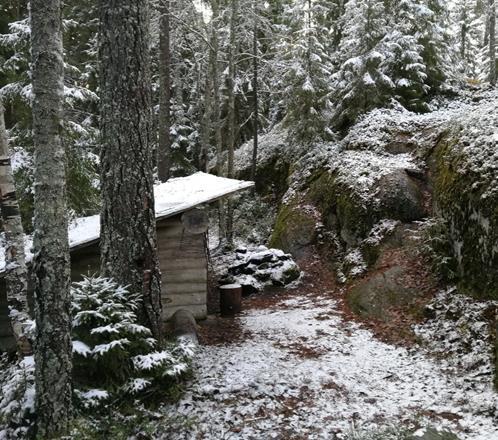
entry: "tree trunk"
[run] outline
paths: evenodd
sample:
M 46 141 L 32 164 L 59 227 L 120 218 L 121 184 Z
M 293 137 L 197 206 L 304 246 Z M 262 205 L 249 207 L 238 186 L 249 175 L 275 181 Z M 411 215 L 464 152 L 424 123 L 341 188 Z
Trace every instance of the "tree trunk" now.
M 158 157 L 158 177 L 161 182 L 165 182 L 170 178 L 171 162 L 171 138 L 170 134 L 171 124 L 171 60 L 170 37 L 170 0 L 162 0 L 160 11 L 160 29 L 159 62 L 160 87 L 159 108 L 159 134 Z
M 489 0 L 489 52 L 490 66 L 489 81 L 493 88 L 496 84 L 496 11 L 495 0 Z
M 31 37 L 33 104 L 33 130 L 35 150 L 34 163 L 35 194 L 34 201 L 34 254 L 36 338 L 35 346 L 37 437 L 42 438 L 54 438 L 67 433 L 71 409 L 71 381 L 72 357 L 70 302 L 70 276 L 65 177 L 65 153 L 60 136 L 63 100 L 63 83 L 64 75 L 62 33 L 61 0 L 31 0 Z
M 204 93 L 202 111 L 203 111 L 201 120 L 200 153 L 198 160 L 199 166 L 199 170 L 206 172 L 208 171 L 208 153 L 211 135 L 212 105 L 213 100 L 212 99 L 213 84 L 210 66 L 208 64 L 208 72 L 206 73 Z M 211 51 L 210 49 L 210 59 L 211 57 Z
M 253 137 L 253 152 L 252 157 L 251 180 L 255 181 L 256 176 L 256 172 L 258 149 L 258 122 L 259 112 L 258 89 L 258 45 L 257 4 L 257 0 L 254 0 L 254 15 L 253 44 L 253 92 L 254 96 L 253 107 L 254 118 Z
M 219 43 L 217 31 L 217 25 L 220 20 L 219 0 L 211 0 L 212 14 L 212 22 L 210 42 L 210 68 L 213 84 L 213 122 L 215 133 L 216 157 L 216 172 L 218 176 L 223 176 L 224 172 L 223 144 L 222 133 L 221 106 L 219 68 L 218 64 L 219 48 Z M 218 205 L 219 245 L 223 244 L 226 240 L 226 231 L 225 208 L 224 200 L 220 199 Z
M 5 235 L 6 290 L 11 322 L 14 336 L 19 345 L 24 339 L 25 326 L 29 318 L 29 311 L 27 297 L 27 286 L 28 274 L 25 260 L 24 233 L 15 188 L 4 118 L 4 107 L 0 100 L 0 204 L 3 226 Z
M 228 130 L 228 162 L 227 173 L 229 178 L 234 178 L 234 154 L 236 138 L 235 93 L 236 65 L 235 59 L 237 50 L 236 47 L 236 23 L 238 11 L 238 0 L 232 0 L 231 5 L 230 32 L 229 73 L 228 71 Z M 227 241 L 229 245 L 233 245 L 233 203 L 229 197 L 227 204 L 226 233 Z
M 222 135 L 221 112 L 220 86 L 219 69 L 218 69 L 219 43 L 216 25 L 220 21 L 219 0 L 212 0 L 213 24 L 211 31 L 211 50 L 210 57 L 211 73 L 213 84 L 213 121 L 215 132 L 216 156 L 216 169 L 219 176 L 223 176 L 223 146 Z
M 467 31 L 468 33 L 467 26 L 467 11 L 465 5 L 464 8 L 462 12 L 461 20 L 460 35 L 461 42 L 460 49 L 460 56 L 466 67 L 466 49 Z
M 149 62 L 149 14 L 147 1 L 119 0 L 100 0 L 100 101 L 102 146 L 101 155 L 102 212 L 101 217 L 101 268 L 104 275 L 113 278 L 120 284 L 130 286 L 130 290 L 143 295 L 142 319 L 157 339 L 161 339 L 161 298 L 160 271 L 158 262 L 153 180 L 153 150 L 151 142 L 152 126 L 151 97 Z

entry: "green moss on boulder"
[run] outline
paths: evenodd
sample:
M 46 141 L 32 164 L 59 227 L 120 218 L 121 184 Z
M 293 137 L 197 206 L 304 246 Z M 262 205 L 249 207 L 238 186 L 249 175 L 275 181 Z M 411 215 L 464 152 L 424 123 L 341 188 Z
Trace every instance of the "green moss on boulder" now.
M 270 247 L 281 249 L 292 254 L 295 258 L 299 258 L 305 254 L 308 247 L 314 243 L 316 238 L 316 232 L 317 220 L 311 211 L 311 207 L 302 206 L 296 201 L 282 205 L 277 216 L 270 243 Z
M 476 297 L 498 299 L 498 186 L 493 177 L 481 171 L 484 164 L 478 165 L 471 148 L 460 141 L 459 137 L 452 135 L 445 138 L 440 142 L 434 154 L 433 178 L 435 209 L 435 214 L 443 219 L 447 225 L 446 239 L 450 244 L 449 248 L 456 267 L 456 273 L 459 289 Z M 498 161 L 490 157 L 490 162 L 495 162 L 498 167 Z

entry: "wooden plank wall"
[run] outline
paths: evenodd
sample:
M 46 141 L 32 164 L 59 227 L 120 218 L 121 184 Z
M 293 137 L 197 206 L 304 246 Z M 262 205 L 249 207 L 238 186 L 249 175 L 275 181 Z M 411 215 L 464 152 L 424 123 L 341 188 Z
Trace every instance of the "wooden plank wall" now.
M 207 265 L 206 242 L 205 234 L 190 234 L 184 230 L 180 216 L 160 221 L 157 231 L 159 258 L 162 275 L 162 286 L 163 318 L 167 321 L 178 309 L 188 309 L 196 319 L 204 319 L 207 315 Z
M 204 319 L 207 315 L 207 280 L 208 276 L 205 234 L 190 234 L 184 231 L 180 215 L 160 222 L 157 229 L 159 258 L 162 275 L 162 284 L 163 318 L 167 321 L 178 309 L 188 309 L 196 319 Z M 82 279 L 82 275 L 91 275 L 99 272 L 99 248 L 98 243 L 71 252 L 71 275 L 72 281 L 78 281 Z M 4 277 L 0 277 L 0 351 L 10 349 L 15 345 L 9 322 L 5 283 Z M 32 298 L 32 287 L 31 285 L 28 294 L 31 306 Z
M 8 306 L 7 302 L 5 280 L 4 278 L 0 278 L 0 351 L 11 351 L 16 345 L 15 339 L 13 335 L 8 314 Z

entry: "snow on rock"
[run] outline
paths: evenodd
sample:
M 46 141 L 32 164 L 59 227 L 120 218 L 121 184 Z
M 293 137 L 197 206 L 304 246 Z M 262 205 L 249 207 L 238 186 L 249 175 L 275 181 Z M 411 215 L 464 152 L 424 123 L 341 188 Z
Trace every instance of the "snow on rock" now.
M 260 136 L 258 144 L 258 162 L 259 166 L 269 163 L 271 160 L 284 157 L 296 159 L 301 155 L 305 147 L 288 141 L 289 133 L 281 125 L 278 125 L 269 132 Z M 252 163 L 253 147 L 253 142 L 249 141 L 236 150 L 234 161 L 235 169 L 240 170 L 250 169 Z
M 415 327 L 415 333 L 423 342 L 429 351 L 442 359 L 447 368 L 456 371 L 462 369 L 468 372 L 473 378 L 472 382 L 489 382 L 492 378 L 494 373 L 493 362 L 493 328 L 491 322 L 498 310 L 498 301 L 477 301 L 467 296 L 458 293 L 455 288 L 450 288 L 439 293 L 431 303 L 426 307 L 425 314 L 432 318 L 428 321 Z
M 218 346 L 201 347 L 195 362 L 196 378 L 187 388 L 186 394 L 176 405 L 163 409 L 167 415 L 176 411 L 192 422 L 168 434 L 167 439 L 200 438 L 207 439 L 234 438 L 243 439 L 274 438 L 344 439 L 354 425 L 357 429 L 373 430 L 387 426 L 409 426 L 415 430 L 427 425 L 451 430 L 464 440 L 498 440 L 498 427 L 496 420 L 497 396 L 489 380 L 475 381 L 473 375 L 462 371 L 447 371 L 444 364 L 416 350 L 391 346 L 376 340 L 370 332 L 362 329 L 356 324 L 343 320 L 334 300 L 324 296 L 315 298 L 299 297 L 284 301 L 271 309 L 246 311 L 238 320 L 242 329 L 252 335 L 246 341 Z
M 220 198 L 252 187 L 255 183 L 225 178 L 199 172 L 190 176 L 171 179 L 167 182 L 155 186 L 155 206 L 157 219 L 167 218 L 191 209 L 199 205 L 215 201 Z M 100 215 L 75 219 L 68 227 L 70 247 L 80 246 L 98 240 L 100 236 Z M 31 261 L 33 256 L 31 252 L 32 244 L 32 237 L 26 237 L 26 249 L 27 261 Z M 5 252 L 0 248 L 0 272 L 5 271 Z
M 300 271 L 297 265 L 293 260 L 291 255 L 285 253 L 279 249 L 270 249 L 265 246 L 259 246 L 252 249 L 244 247 L 237 248 L 234 254 L 217 258 L 215 263 L 217 271 L 221 279 L 221 284 L 229 284 L 236 283 L 242 286 L 244 295 L 258 292 L 264 290 L 265 286 L 285 286 L 298 279 L 300 275 Z

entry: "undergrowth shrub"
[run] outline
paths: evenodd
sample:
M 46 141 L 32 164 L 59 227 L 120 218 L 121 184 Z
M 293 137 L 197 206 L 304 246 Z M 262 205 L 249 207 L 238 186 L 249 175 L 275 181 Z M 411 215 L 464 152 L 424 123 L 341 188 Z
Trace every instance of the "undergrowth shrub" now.
M 34 422 L 35 406 L 35 368 L 33 356 L 28 356 L 21 360 L 13 362 L 5 353 L 0 356 L 0 438 L 25 438 L 28 432 L 32 427 Z
M 183 380 L 190 371 L 190 363 L 194 348 L 193 344 L 186 340 L 160 346 L 152 336 L 149 329 L 139 324 L 137 313 L 141 304 L 140 296 L 130 292 L 113 281 L 105 278 L 91 277 L 72 285 L 73 341 L 73 379 L 76 421 L 84 419 L 90 415 L 100 414 L 105 418 L 115 413 L 114 420 L 118 420 L 119 414 L 128 412 L 136 417 L 138 407 L 145 404 L 175 400 L 180 397 Z M 6 355 L 0 355 L 0 438 L 25 438 L 33 425 L 35 414 L 35 366 L 33 356 L 18 360 L 12 360 Z M 109 424 L 110 435 L 114 428 Z M 95 407 L 99 407 L 99 413 L 95 413 Z
M 75 394 L 83 408 L 92 407 L 104 402 L 119 400 L 129 397 L 140 399 L 149 399 L 158 394 L 165 395 L 174 390 L 179 381 L 189 370 L 189 361 L 193 353 L 193 345 L 186 341 L 159 347 L 149 329 L 139 324 L 137 313 L 141 304 L 140 295 L 131 293 L 110 279 L 93 277 L 89 278 L 85 277 L 83 281 L 73 284 L 73 364 L 76 389 Z

